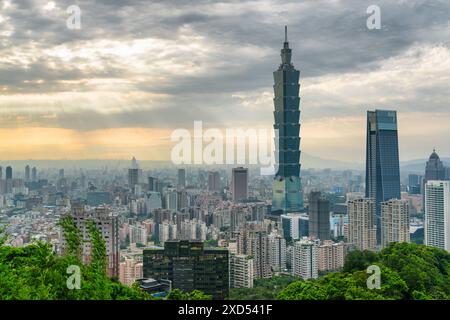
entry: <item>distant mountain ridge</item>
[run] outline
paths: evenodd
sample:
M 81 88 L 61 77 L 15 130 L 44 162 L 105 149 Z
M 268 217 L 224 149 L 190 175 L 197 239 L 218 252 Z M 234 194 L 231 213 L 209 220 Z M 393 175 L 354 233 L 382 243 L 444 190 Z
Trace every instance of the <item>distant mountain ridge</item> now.
M 22 160 L 0 161 L 0 165 L 3 169 L 7 166 L 11 165 L 15 171 L 23 169 L 26 165 L 35 166 L 39 169 L 59 168 L 72 169 L 103 169 L 107 167 L 109 169 L 121 169 L 130 167 L 131 163 L 131 156 L 130 159 L 93 159 L 71 160 Z M 345 170 L 349 169 L 354 170 L 365 170 L 365 162 L 349 162 L 332 159 L 327 159 L 312 155 L 302 152 L 301 157 L 301 161 L 302 169 L 326 169 Z M 400 161 L 400 168 L 402 172 L 412 172 L 423 173 L 425 169 L 425 164 L 428 159 L 415 159 L 417 160 Z M 146 169 L 166 167 L 172 166 L 171 161 L 149 160 L 141 160 L 137 159 L 141 168 Z M 450 157 L 442 157 L 445 166 L 450 166 Z M 204 167 L 207 168 L 206 164 Z

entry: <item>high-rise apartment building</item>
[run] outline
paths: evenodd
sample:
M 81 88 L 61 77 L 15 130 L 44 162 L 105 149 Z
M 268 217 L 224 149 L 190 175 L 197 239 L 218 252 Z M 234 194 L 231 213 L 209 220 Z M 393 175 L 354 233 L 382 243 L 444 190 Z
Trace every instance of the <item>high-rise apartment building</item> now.
M 381 202 L 393 199 L 401 199 L 400 188 L 400 178 L 399 159 L 398 142 L 397 119 L 396 111 L 384 110 L 367 111 L 367 129 L 366 152 L 366 198 L 371 198 L 375 200 L 375 205 L 377 232 L 377 241 L 381 242 Z
M 312 241 L 307 239 L 303 239 L 295 242 L 293 250 L 293 275 L 298 276 L 305 280 L 310 279 L 314 279 L 318 278 L 318 245 L 317 241 Z
M 209 295 L 212 295 L 214 299 L 224 299 L 228 296 L 229 288 L 229 259 L 228 250 L 220 248 L 212 248 L 204 247 L 203 242 L 177 241 L 169 241 L 164 244 L 164 248 L 147 249 L 143 250 L 144 278 L 152 278 L 156 280 L 168 280 L 172 281 L 172 288 L 177 288 L 189 293 L 194 290 L 199 290 Z
M 311 192 L 309 196 L 308 202 L 309 222 L 309 236 L 322 240 L 328 240 L 331 238 L 330 221 L 330 201 L 322 197 L 320 192 Z
M 387 201 L 381 203 L 381 246 L 386 247 L 393 242 L 410 242 L 409 223 L 409 205 L 407 200 L 394 199 Z
M 119 281 L 123 284 L 129 286 L 133 285 L 137 280 L 143 278 L 143 265 L 142 261 L 138 261 L 133 257 L 123 257 L 123 258 L 119 265 Z
M 145 226 L 137 223 L 138 224 L 133 225 L 129 225 L 129 235 L 130 243 L 138 243 L 142 245 L 146 245 L 147 243 L 148 238 L 148 234 L 147 230 Z
M 349 223 L 348 226 L 348 241 L 356 246 L 357 249 L 362 250 L 376 250 L 377 245 L 376 236 L 376 230 L 377 228 L 375 220 L 375 201 L 370 198 L 362 198 L 349 201 L 347 202 L 348 218 Z
M 240 255 L 230 254 L 230 288 L 253 288 L 254 273 L 254 267 L 253 263 L 254 259 L 248 255 Z
M 272 277 L 272 273 L 270 263 L 269 243 L 269 239 L 266 232 L 260 231 L 251 231 L 247 240 L 247 250 L 246 254 L 251 255 L 254 259 L 254 277 L 259 279 L 260 278 L 266 279 Z
M 333 241 L 329 240 L 324 240 L 318 247 L 318 271 L 334 271 L 343 268 L 345 260 L 346 254 L 346 244 L 342 242 L 338 243 L 334 243 Z
M 72 204 L 70 215 L 74 220 L 75 224 L 80 231 L 84 242 L 82 255 L 84 264 L 89 264 L 91 260 L 91 246 L 89 232 L 88 222 L 92 221 L 100 232 L 105 241 L 108 260 L 107 265 L 108 273 L 111 277 L 119 275 L 119 251 L 120 247 L 119 240 L 119 234 L 118 217 L 112 213 L 108 207 L 104 206 L 97 207 L 88 211 L 83 204 L 79 203 Z
M 429 180 L 425 186 L 425 212 L 424 231 L 425 233 L 424 244 L 430 246 L 441 248 L 450 252 L 450 181 Z
M 286 270 L 286 240 L 281 236 L 273 232 L 269 236 L 269 255 L 270 265 L 273 271 L 279 272 Z
M 246 168 L 241 167 L 237 168 L 233 168 L 232 171 L 232 198 L 233 202 L 241 202 L 247 199 L 248 197 L 248 169 Z
M 283 214 L 293 212 L 297 212 L 303 208 L 303 200 L 300 173 L 300 99 L 299 95 L 300 87 L 299 82 L 300 72 L 296 70 L 291 62 L 292 51 L 289 47 L 289 43 L 287 37 L 287 26 L 285 32 L 285 40 L 281 55 L 282 62 L 277 71 L 273 72 L 274 80 L 274 129 L 276 130 L 275 141 L 275 152 L 277 156 L 277 162 L 278 170 L 275 174 L 273 182 L 272 213 L 277 214 Z

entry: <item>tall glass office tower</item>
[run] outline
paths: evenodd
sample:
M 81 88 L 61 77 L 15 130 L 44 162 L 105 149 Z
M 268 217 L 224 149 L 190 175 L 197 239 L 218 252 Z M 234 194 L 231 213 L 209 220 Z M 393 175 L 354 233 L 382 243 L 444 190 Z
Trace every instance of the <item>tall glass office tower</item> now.
M 397 120 L 396 111 L 383 110 L 367 111 L 367 131 L 366 154 L 366 197 L 374 199 L 376 204 L 377 238 L 379 243 L 381 234 L 381 225 L 380 221 L 381 211 L 381 202 L 393 199 L 401 199 L 400 188 L 400 179 L 399 160 L 398 143 Z
M 303 201 L 300 174 L 300 139 L 299 135 L 300 129 L 300 110 L 299 112 L 300 100 L 299 93 L 300 87 L 299 82 L 300 72 L 296 70 L 291 62 L 292 51 L 289 47 L 289 43 L 287 39 L 287 27 L 285 27 L 285 40 L 283 49 L 281 51 L 281 58 L 282 62 L 277 71 L 273 72 L 274 78 L 274 105 L 275 109 L 274 114 L 274 128 L 277 132 L 275 142 L 278 170 L 275 175 L 273 186 L 272 213 L 277 214 L 296 212 L 303 208 Z

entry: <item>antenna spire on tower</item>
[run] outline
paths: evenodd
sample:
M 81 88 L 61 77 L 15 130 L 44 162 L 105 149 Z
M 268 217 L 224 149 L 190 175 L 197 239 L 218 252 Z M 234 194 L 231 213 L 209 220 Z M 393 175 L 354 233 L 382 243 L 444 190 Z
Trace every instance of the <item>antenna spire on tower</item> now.
M 285 42 L 288 42 L 287 33 L 287 26 L 285 26 Z

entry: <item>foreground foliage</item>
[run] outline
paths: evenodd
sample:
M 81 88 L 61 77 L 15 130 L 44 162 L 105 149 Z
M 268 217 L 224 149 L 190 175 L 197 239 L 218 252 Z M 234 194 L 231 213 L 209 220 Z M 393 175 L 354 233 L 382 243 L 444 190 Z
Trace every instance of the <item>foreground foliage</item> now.
M 125 286 L 107 276 L 105 271 L 106 261 L 106 247 L 99 231 L 92 223 L 88 226 L 93 249 L 92 262 L 88 265 L 81 264 L 80 256 L 82 243 L 79 231 L 75 226 L 70 218 L 65 218 L 61 223 L 65 230 L 68 251 L 63 257 L 54 254 L 50 245 L 40 242 L 17 248 L 4 245 L 5 236 L 0 237 L 4 241 L 0 242 L 0 300 L 113 300 L 150 299 L 150 296 L 138 288 Z M 80 289 L 69 289 L 67 284 L 68 278 L 72 275 L 67 273 L 68 266 L 78 266 L 80 270 Z
M 254 288 L 240 288 L 230 289 L 229 300 L 274 300 L 281 291 L 293 282 L 298 280 L 300 278 L 289 276 L 279 276 L 269 279 L 258 279 L 254 281 Z
M 90 265 L 84 265 L 81 260 L 82 245 L 83 241 L 80 232 L 70 217 L 65 217 L 60 223 L 65 231 L 65 239 L 67 243 L 66 253 L 62 256 L 56 255 L 49 244 L 39 242 L 18 248 L 5 245 L 6 237 L 4 230 L 0 227 L 0 300 L 146 300 L 155 299 L 140 289 L 136 284 L 131 287 L 123 285 L 116 279 L 110 279 L 106 273 L 107 260 L 105 243 L 100 232 L 92 222 L 88 222 L 88 228 L 92 251 Z M 198 290 L 191 293 L 185 293 L 175 290 L 169 294 L 168 299 L 188 300 L 211 299 Z M 69 266 L 78 266 L 80 271 L 80 289 L 69 289 L 67 283 L 72 274 L 67 272 Z
M 379 253 L 355 251 L 348 255 L 346 261 L 343 272 L 334 272 L 316 280 L 297 281 L 289 285 L 277 295 L 277 299 L 294 300 L 353 300 L 360 299 L 365 300 L 418 299 L 422 300 L 433 299 L 450 299 L 450 254 L 444 250 L 422 245 L 403 243 L 396 243 L 389 246 Z M 380 267 L 381 273 L 381 289 L 367 289 L 367 278 L 371 275 L 366 273 L 366 268 L 371 265 L 376 265 Z

